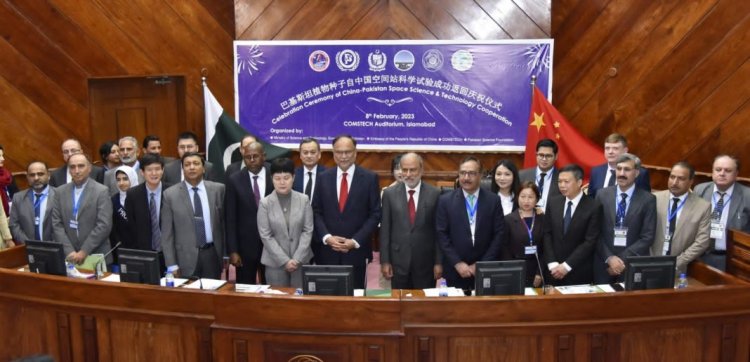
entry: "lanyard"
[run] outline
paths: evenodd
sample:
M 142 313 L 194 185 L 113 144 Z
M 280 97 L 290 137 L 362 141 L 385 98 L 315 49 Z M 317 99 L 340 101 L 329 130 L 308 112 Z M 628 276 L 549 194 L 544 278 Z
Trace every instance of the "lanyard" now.
M 535 220 L 535 211 L 532 215 L 532 219 L 531 226 L 529 227 L 523 217 L 524 216 L 521 216 L 521 220 L 528 233 L 529 237 L 529 245 L 533 245 L 534 244 L 533 239 L 533 231 Z M 519 217 L 520 215 L 520 209 L 519 211 Z
M 671 208 L 668 204 L 667 209 L 667 223 L 668 223 L 673 219 L 675 218 L 678 213 L 687 201 L 687 197 L 685 197 L 672 214 L 670 211 Z
M 83 198 L 84 191 L 83 189 L 79 195 L 77 202 L 75 196 L 76 192 L 75 191 L 75 186 L 73 189 L 73 215 L 75 220 L 77 220 L 77 217 L 80 204 L 82 198 Z
M 731 199 L 733 195 L 728 195 L 729 197 L 725 199 L 722 208 L 722 210 L 720 210 L 719 217 L 720 217 L 720 219 L 724 209 L 731 200 Z M 717 192 L 714 192 L 712 198 L 712 209 L 715 209 L 716 207 L 717 200 L 716 197 Z M 726 192 L 725 195 L 726 197 Z
M 474 205 L 472 208 L 467 198 L 465 201 L 467 211 L 469 218 L 470 224 L 473 224 L 475 220 L 476 214 L 478 207 L 478 198 L 474 201 Z

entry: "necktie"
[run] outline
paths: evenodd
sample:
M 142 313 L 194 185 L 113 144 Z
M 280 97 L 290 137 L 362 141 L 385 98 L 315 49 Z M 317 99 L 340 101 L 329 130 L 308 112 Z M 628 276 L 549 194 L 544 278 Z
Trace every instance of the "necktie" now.
M 415 204 L 413 196 L 415 192 L 415 190 L 408 190 L 409 195 L 408 206 L 409 217 L 410 223 L 412 226 L 415 224 L 416 212 Z
M 254 199 L 257 207 L 259 205 L 260 197 L 261 199 L 260 193 L 259 186 L 257 181 L 258 177 L 257 175 L 253 176 L 253 187 Z
M 544 189 L 545 180 L 547 173 L 542 173 L 540 174 L 540 178 L 538 183 L 539 193 L 543 195 Z
M 339 201 L 339 206 L 340 212 L 342 212 L 343 213 L 346 203 L 348 196 L 348 181 L 347 179 L 348 173 L 344 172 L 342 175 L 342 179 L 340 184 Z
M 161 247 L 161 236 L 160 229 L 159 216 L 157 210 L 155 199 L 155 193 L 151 192 L 150 194 L 149 207 L 151 226 L 151 244 L 152 250 L 156 251 L 160 251 Z
M 43 194 L 37 192 L 35 195 L 34 207 L 35 219 L 35 240 L 41 240 L 41 235 L 40 230 L 42 222 L 41 219 L 41 198 Z
M 568 201 L 566 210 L 564 216 L 563 224 L 564 228 L 564 234 L 566 234 L 570 223 L 572 218 L 572 209 L 573 203 L 572 201 Z
M 626 200 L 628 195 L 625 193 L 621 193 L 621 200 L 618 205 L 616 215 L 617 219 L 616 221 L 618 226 L 622 226 L 623 222 L 624 224 L 624 219 L 627 205 Z
M 669 229 L 670 241 L 674 234 L 676 227 L 676 220 L 677 218 L 676 213 L 678 205 L 680 199 L 675 197 L 674 199 L 673 197 L 673 202 L 669 217 L 670 216 L 673 216 L 672 217 L 669 221 Z M 665 255 L 670 255 L 672 243 L 670 242 L 669 248 L 668 249 Z
M 611 169 L 610 172 L 610 178 L 607 184 L 607 186 L 613 186 L 615 185 L 616 177 L 615 170 Z
M 207 242 L 205 231 L 205 228 L 203 216 L 202 203 L 198 193 L 198 187 L 192 187 L 193 193 L 194 220 L 194 224 L 196 235 L 196 239 L 197 247 L 200 248 L 204 246 Z
M 712 214 L 712 219 L 716 220 L 720 220 L 723 212 L 724 202 L 724 197 L 726 193 L 717 191 L 717 192 L 720 196 L 720 197 L 716 204 Z
M 311 202 L 312 198 L 312 182 L 313 184 L 312 176 L 312 172 L 310 171 L 307 172 L 308 176 L 308 180 L 306 184 L 304 192 L 308 197 L 308 198 Z

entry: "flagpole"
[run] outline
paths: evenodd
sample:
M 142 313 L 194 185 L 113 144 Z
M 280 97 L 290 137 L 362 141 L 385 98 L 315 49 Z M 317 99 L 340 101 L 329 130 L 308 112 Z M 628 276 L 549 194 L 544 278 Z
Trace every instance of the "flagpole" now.
M 537 77 L 536 75 L 532 75 L 531 78 L 530 82 L 532 98 L 533 100 L 533 97 L 534 89 Z

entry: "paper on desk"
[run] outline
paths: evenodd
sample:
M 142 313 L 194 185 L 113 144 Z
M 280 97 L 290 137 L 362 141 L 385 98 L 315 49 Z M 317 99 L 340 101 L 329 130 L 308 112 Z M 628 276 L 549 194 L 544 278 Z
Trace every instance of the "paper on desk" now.
M 188 281 L 188 279 L 182 278 L 174 278 L 174 287 L 177 287 L 184 284 Z M 166 282 L 164 277 L 162 277 L 160 281 L 160 285 L 164 287 L 166 286 Z
M 113 282 L 120 282 L 120 276 L 121 275 L 112 273 L 112 274 L 109 275 L 99 280 L 102 280 L 100 281 Z
M 235 291 L 237 292 L 248 293 L 260 293 L 265 291 L 269 289 L 271 285 L 264 285 L 244 284 L 238 283 L 236 284 L 235 285 Z
M 201 278 L 201 279 L 193 281 L 193 282 L 182 287 L 184 288 L 191 289 L 215 290 L 226 284 L 226 280 L 221 280 L 205 278 Z
M 260 293 L 265 294 L 271 294 L 284 295 L 288 294 L 288 293 L 278 290 L 269 288 L 264 290 Z
M 606 292 L 595 285 L 573 285 L 571 286 L 557 286 L 556 289 L 562 294 L 584 294 L 601 293 Z
M 424 293 L 426 297 L 440 297 L 440 292 L 447 292 L 447 297 L 461 297 L 465 296 L 463 290 L 458 288 L 452 287 L 446 288 L 429 288 L 423 289 Z
M 598 284 L 600 285 L 595 285 L 599 288 L 604 292 L 608 293 L 612 293 L 617 292 L 608 284 Z
M 539 294 L 532 288 L 528 288 L 528 287 L 524 289 L 524 295 L 527 296 L 535 296 Z

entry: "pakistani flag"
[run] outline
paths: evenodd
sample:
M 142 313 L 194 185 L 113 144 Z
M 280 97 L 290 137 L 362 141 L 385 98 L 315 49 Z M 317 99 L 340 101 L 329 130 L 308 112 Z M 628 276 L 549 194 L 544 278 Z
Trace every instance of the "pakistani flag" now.
M 204 81 L 203 83 L 204 91 L 205 124 L 206 142 L 207 146 L 206 157 L 208 161 L 214 164 L 214 167 L 221 167 L 222 173 L 232 163 L 241 160 L 241 156 L 239 152 L 240 143 L 242 138 L 249 133 L 227 113 L 212 94 Z M 259 139 L 264 146 L 267 161 L 280 157 L 289 157 L 290 153 L 288 149 L 269 144 Z

